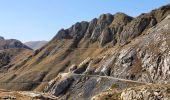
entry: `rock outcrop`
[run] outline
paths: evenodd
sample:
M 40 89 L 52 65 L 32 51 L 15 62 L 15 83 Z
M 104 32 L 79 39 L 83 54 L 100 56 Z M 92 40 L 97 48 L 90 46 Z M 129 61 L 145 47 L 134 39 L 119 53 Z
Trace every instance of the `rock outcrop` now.
M 133 88 L 129 88 L 125 90 L 121 93 L 121 100 L 169 100 L 170 98 L 170 85 L 145 85 L 147 86 L 142 86 Z
M 70 75 L 66 76 L 61 75 L 60 77 L 60 74 L 58 78 L 57 76 L 57 78 L 52 80 L 52 81 L 49 82 L 48 86 L 45 90 L 46 92 L 50 92 L 52 94 L 56 96 L 58 96 L 62 94 L 66 91 L 67 91 L 67 90 L 71 84 L 72 84 L 74 80 L 73 76 L 68 76 Z

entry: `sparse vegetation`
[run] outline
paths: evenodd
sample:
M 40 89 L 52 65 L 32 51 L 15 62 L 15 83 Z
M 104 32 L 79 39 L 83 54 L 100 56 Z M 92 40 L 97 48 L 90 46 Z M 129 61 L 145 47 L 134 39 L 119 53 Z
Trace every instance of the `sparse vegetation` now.
M 111 89 L 119 88 L 119 85 L 117 84 L 112 84 Z

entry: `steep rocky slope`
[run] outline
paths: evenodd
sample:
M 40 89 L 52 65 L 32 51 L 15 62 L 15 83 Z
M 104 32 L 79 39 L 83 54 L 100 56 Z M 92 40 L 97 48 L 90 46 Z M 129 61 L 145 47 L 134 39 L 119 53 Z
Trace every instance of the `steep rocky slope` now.
M 47 41 L 30 41 L 25 43 L 23 43 L 34 50 L 40 49 L 42 47 L 49 42 Z
M 0 50 L 0 71 L 2 72 L 6 71 L 4 69 L 8 68 L 16 64 L 20 61 L 27 58 L 32 52 L 31 50 L 27 49 L 18 48 L 14 48 L 12 49 L 4 49 Z
M 12 89 L 17 90 L 30 90 L 45 91 L 53 94 L 59 97 L 59 99 L 73 99 L 75 100 L 80 98 L 89 99 L 101 92 L 106 90 L 114 84 L 118 84 L 121 90 L 131 86 L 123 82 L 118 82 L 114 79 L 115 80 L 104 78 L 83 76 L 84 74 L 93 75 L 99 75 L 115 77 L 123 79 L 127 79 L 147 83 L 160 83 L 164 84 L 166 83 L 170 84 L 170 73 L 169 62 L 170 64 L 169 56 L 170 52 L 169 48 L 170 44 L 169 42 L 170 38 L 170 5 L 167 5 L 160 8 L 154 10 L 148 13 L 142 14 L 135 18 L 134 18 L 122 13 L 110 14 L 104 14 L 97 18 L 96 18 L 89 22 L 82 21 L 75 24 L 67 29 L 61 29 L 53 39 L 46 45 L 40 49 L 37 50 L 25 60 L 13 65 L 6 73 L 0 74 L 4 76 L 0 80 L 1 81 L 10 83 L 3 85 L 1 83 L 0 88 Z M 58 74 L 64 72 L 69 73 L 82 74 L 83 75 L 77 76 L 73 74 Z

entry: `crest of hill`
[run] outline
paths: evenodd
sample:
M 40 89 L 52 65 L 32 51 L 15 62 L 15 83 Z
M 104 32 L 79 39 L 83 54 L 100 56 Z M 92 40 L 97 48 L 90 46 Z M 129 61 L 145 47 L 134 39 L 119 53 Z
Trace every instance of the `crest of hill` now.
M 21 41 L 14 39 L 5 39 L 4 37 L 0 36 L 0 49 L 6 49 L 19 48 L 30 49 L 30 50 L 32 49 L 22 43 Z

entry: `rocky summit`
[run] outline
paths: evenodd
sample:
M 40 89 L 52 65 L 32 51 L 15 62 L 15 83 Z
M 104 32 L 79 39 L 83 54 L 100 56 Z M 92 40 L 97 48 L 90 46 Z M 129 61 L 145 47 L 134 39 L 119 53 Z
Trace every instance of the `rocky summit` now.
M 120 12 L 113 14 L 102 14 L 99 18 L 95 18 L 88 22 L 86 21 L 78 22 L 67 29 L 61 29 L 51 41 L 41 48 L 36 50 L 31 53 L 27 51 L 22 53 L 16 57 L 13 58 L 14 62 L 9 64 L 5 62 L 7 68 L 0 70 L 4 72 L 0 74 L 0 82 L 3 82 L 7 84 L 0 84 L 0 88 L 4 89 L 8 89 L 16 91 L 38 91 L 53 95 L 58 99 L 55 100 L 170 100 L 170 41 L 170 4 L 153 10 L 148 13 L 144 13 L 136 17 L 132 17 Z M 1 42 L 5 39 L 0 37 L 0 48 L 6 49 L 8 47 L 14 47 L 12 46 L 1 46 Z M 4 58 L 6 62 L 8 58 Z M 0 63 L 1 66 L 5 63 Z

